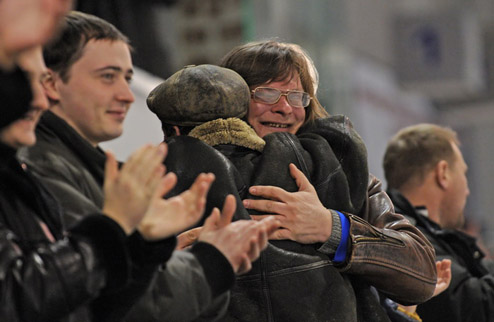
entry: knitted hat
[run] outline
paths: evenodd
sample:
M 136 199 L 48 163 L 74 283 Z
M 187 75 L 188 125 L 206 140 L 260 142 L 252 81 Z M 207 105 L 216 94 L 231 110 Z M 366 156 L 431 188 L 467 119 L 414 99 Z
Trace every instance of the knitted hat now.
M 147 98 L 147 104 L 150 110 L 157 115 L 162 122 L 166 124 L 184 126 L 195 126 L 218 118 L 243 117 L 247 112 L 249 107 L 250 95 L 249 87 L 242 77 L 233 70 L 213 65 L 204 64 L 196 66 L 187 66 L 175 73 L 151 91 Z

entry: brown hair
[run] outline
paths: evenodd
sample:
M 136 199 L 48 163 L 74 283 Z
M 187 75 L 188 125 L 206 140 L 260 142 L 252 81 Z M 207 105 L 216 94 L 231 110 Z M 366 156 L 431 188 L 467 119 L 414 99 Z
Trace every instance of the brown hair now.
M 72 65 L 82 56 L 85 45 L 91 40 L 99 40 L 122 41 L 129 44 L 129 39 L 124 35 L 114 26 L 108 22 L 102 19 L 92 15 L 76 11 L 72 11 L 65 17 L 60 31 L 58 37 L 44 47 L 43 54 L 45 62 L 47 67 L 58 73 L 63 81 L 67 83 L 69 76 L 69 71 Z
M 445 160 L 452 166 L 454 166 L 456 159 L 452 144 L 459 144 L 456 132 L 448 128 L 432 124 L 418 124 L 400 130 L 389 142 L 386 149 L 383 161 L 383 166 L 386 180 L 389 188 L 399 189 L 407 186 L 418 185 L 422 183 L 427 173 L 436 166 L 439 161 Z
M 328 116 L 327 112 L 322 106 L 318 100 L 316 94 L 318 83 L 318 74 L 310 56 L 299 45 L 288 43 L 284 43 L 272 40 L 266 40 L 266 41 L 252 42 L 235 47 L 222 58 L 220 66 L 232 69 L 243 77 L 251 89 L 257 86 L 261 85 L 274 81 L 281 81 L 293 77 L 295 73 L 298 73 L 304 90 L 312 97 L 310 104 L 306 109 L 306 115 L 304 124 L 315 119 Z

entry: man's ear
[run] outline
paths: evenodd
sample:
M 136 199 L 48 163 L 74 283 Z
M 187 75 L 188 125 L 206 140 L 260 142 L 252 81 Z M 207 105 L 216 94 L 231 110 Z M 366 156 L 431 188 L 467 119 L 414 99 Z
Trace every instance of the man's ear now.
M 43 81 L 43 86 L 45 90 L 45 92 L 51 103 L 52 102 L 58 102 L 60 98 L 56 84 L 56 82 L 58 75 L 50 69 L 48 69 L 48 73 L 44 80 Z
M 175 130 L 175 135 L 178 136 L 180 136 L 181 135 L 180 130 L 178 126 L 173 126 L 174 132 Z
M 449 185 L 450 177 L 449 165 L 447 161 L 445 160 L 440 160 L 436 165 L 435 170 L 434 168 L 436 181 L 438 185 L 441 189 L 447 189 Z

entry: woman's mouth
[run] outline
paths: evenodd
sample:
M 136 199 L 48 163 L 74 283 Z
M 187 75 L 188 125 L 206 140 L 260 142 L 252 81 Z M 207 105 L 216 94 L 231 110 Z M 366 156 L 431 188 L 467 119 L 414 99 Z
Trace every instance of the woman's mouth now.
M 288 124 L 274 123 L 268 122 L 265 122 L 261 123 L 262 125 L 270 127 L 279 128 L 288 128 L 289 126 Z

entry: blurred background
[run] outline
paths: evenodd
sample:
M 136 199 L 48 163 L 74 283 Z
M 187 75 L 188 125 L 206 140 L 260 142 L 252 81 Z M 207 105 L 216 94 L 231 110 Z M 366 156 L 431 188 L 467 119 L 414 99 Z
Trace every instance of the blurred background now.
M 141 144 L 161 142 L 162 137 L 160 123 L 145 105 L 145 98 L 154 86 L 185 65 L 208 63 L 216 64 L 223 55 L 236 45 L 249 41 L 270 38 L 297 43 L 306 49 L 312 57 L 320 73 L 319 98 L 330 114 L 347 114 L 367 145 L 371 172 L 384 180 L 381 162 L 387 141 L 399 128 L 420 122 L 430 122 L 448 126 L 457 131 L 462 142 L 461 148 L 469 168 L 468 176 L 471 192 L 465 212 L 467 223 L 466 230 L 481 238 L 488 252 L 494 253 L 494 215 L 490 214 L 494 206 L 494 164 L 491 160 L 494 155 L 494 77 L 494 0 L 203 0 L 80 0 L 76 9 L 97 15 L 113 23 L 129 37 L 135 50 L 133 58 L 137 73 L 132 85 L 137 99 L 126 120 L 124 135 L 119 139 L 105 143 L 104 147 L 113 150 L 122 161 Z

